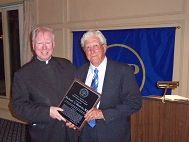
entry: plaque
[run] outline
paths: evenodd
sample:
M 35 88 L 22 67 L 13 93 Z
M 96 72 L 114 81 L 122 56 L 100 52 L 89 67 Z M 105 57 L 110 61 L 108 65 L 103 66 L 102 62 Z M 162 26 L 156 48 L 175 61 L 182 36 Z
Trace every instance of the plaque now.
M 100 94 L 98 92 L 94 91 L 89 87 L 82 82 L 76 79 L 75 79 L 65 95 L 62 100 L 59 107 L 60 107 L 65 111 L 61 112 L 58 112 L 68 121 L 69 121 L 75 125 L 77 129 L 81 129 L 83 126 L 85 122 L 85 118 L 84 117 L 87 111 L 91 109 L 92 107 L 96 106 L 100 98 Z

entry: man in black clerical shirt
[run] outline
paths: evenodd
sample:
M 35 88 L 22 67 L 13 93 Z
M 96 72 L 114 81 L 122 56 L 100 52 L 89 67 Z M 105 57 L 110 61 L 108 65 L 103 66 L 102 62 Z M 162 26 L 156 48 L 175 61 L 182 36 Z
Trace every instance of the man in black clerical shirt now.
M 71 84 L 74 78 L 75 69 L 71 62 L 65 59 L 52 56 L 55 45 L 54 39 L 54 35 L 52 29 L 45 27 L 40 27 L 35 29 L 32 33 L 32 46 L 35 54 L 32 60 L 28 63 L 23 66 L 20 70 L 15 73 L 12 91 L 12 109 L 16 117 L 21 119 L 29 124 L 29 131 L 32 142 L 66 142 L 70 141 L 67 133 L 70 132 L 65 126 L 64 119 L 57 111 L 64 111 L 58 107 L 59 104 L 64 95 Z

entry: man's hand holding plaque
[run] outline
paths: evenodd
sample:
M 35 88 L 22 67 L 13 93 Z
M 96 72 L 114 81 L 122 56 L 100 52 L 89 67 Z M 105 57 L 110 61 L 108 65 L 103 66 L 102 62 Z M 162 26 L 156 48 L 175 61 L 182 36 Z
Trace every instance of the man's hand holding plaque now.
M 87 112 L 97 104 L 100 98 L 100 94 L 94 91 L 89 87 L 85 85 L 85 84 L 78 80 L 74 80 L 74 81 L 70 87 L 66 94 L 62 100 L 60 104 L 60 106 L 64 111 L 59 113 L 68 121 L 66 124 L 68 126 L 72 128 L 81 129 L 83 126 L 85 122 L 85 116 Z M 69 123 L 70 122 L 72 123 Z

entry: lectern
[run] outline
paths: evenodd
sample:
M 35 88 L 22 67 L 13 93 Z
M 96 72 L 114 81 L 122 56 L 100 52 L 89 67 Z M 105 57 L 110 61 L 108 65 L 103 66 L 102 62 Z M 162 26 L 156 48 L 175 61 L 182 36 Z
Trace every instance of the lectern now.
M 143 104 L 142 108 L 139 112 L 132 115 L 131 118 L 131 126 L 132 138 L 132 142 L 189 142 L 189 101 L 171 101 L 165 100 L 166 103 L 162 103 L 162 101 L 161 97 L 144 97 L 143 100 Z

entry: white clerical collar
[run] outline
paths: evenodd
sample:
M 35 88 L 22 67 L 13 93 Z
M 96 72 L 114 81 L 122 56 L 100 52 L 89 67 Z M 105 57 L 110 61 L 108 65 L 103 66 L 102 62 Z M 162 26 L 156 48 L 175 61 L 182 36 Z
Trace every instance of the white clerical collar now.
M 106 55 L 104 59 L 98 67 L 95 67 L 95 66 L 90 63 L 90 64 L 89 68 L 91 73 L 93 73 L 94 69 L 97 68 L 99 71 L 104 69 L 105 67 L 106 69 L 107 62 L 107 58 Z
M 47 64 L 50 62 L 48 61 L 52 58 L 51 56 L 48 60 L 44 60 L 40 59 L 37 55 L 37 59 L 46 63 Z

